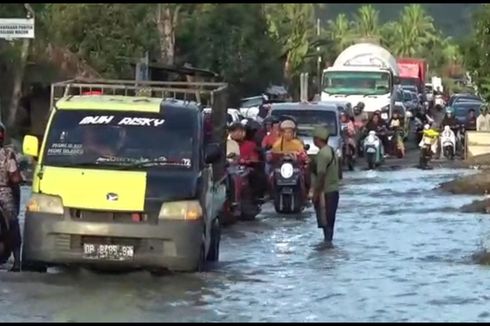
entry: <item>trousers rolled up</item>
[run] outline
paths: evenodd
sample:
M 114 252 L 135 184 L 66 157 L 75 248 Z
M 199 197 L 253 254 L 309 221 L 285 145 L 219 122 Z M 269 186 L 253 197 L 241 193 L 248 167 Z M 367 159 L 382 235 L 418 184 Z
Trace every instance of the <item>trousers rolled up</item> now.
M 330 240 L 333 236 L 334 229 L 336 217 L 336 212 L 338 207 L 339 197 L 339 193 L 338 191 L 323 193 L 324 204 L 323 208 L 320 202 L 315 203 L 315 209 L 317 217 L 318 228 L 324 229 L 328 231 Z

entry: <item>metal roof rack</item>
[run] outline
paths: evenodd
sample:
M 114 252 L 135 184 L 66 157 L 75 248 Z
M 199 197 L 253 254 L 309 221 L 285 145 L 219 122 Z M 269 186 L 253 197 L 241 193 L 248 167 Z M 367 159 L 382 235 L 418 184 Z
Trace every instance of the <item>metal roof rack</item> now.
M 54 108 L 54 104 L 60 99 L 64 97 L 71 96 L 82 95 L 88 92 L 100 92 L 104 95 L 111 95 L 158 98 L 165 99 L 169 98 L 188 102 L 194 102 L 202 106 L 213 106 L 215 99 L 217 95 L 226 91 L 227 87 L 227 83 L 212 82 L 158 81 L 113 80 L 83 79 L 74 79 L 51 84 L 51 98 L 50 109 Z

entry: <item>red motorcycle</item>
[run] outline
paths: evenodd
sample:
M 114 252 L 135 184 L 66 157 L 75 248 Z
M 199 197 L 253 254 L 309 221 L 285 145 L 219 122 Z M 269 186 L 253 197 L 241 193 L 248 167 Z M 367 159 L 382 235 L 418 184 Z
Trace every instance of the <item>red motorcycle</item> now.
M 253 168 L 248 164 L 242 162 L 230 161 L 227 170 L 228 176 L 227 198 L 225 202 L 224 213 L 224 217 L 222 221 L 222 225 L 228 225 L 236 223 L 239 220 L 253 220 L 260 213 L 261 209 L 260 205 L 255 198 L 253 190 L 250 184 L 250 177 Z

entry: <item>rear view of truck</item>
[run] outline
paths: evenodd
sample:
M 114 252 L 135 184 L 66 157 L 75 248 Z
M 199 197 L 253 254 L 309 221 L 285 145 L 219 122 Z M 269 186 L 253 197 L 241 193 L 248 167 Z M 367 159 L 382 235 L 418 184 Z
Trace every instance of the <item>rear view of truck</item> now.
M 400 75 L 400 83 L 403 85 L 412 85 L 417 87 L 420 93 L 424 93 L 424 89 L 427 70 L 427 64 L 424 59 L 410 58 L 398 58 L 397 63 Z

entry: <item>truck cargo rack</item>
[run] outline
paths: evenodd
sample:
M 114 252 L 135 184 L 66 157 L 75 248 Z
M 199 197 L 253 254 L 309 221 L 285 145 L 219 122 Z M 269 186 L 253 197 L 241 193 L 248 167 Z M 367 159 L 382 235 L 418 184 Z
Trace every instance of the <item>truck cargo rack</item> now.
M 140 97 L 160 98 L 164 100 L 169 98 L 191 103 L 195 102 L 201 110 L 205 107 L 211 107 L 212 137 L 211 142 L 216 142 L 220 144 L 220 149 L 222 153 L 220 161 L 213 164 L 213 178 L 216 183 L 223 183 L 225 179 L 226 157 L 227 119 L 228 84 L 217 82 L 155 81 L 117 80 L 76 79 L 53 83 L 51 87 L 50 111 L 54 110 L 56 101 L 64 97 L 71 96 L 82 95 L 86 92 L 93 92 L 97 91 L 104 95 L 114 95 Z
M 225 92 L 227 88 L 227 83 L 211 82 L 193 82 L 177 81 L 173 82 L 165 81 L 146 81 L 124 80 L 106 80 L 84 79 L 74 79 L 51 84 L 51 96 L 50 109 L 53 109 L 56 102 L 60 99 L 67 96 L 83 95 L 86 92 L 101 92 L 102 95 L 112 95 L 156 98 L 181 100 L 185 102 L 194 102 L 199 105 L 213 107 L 216 97 L 220 94 Z

